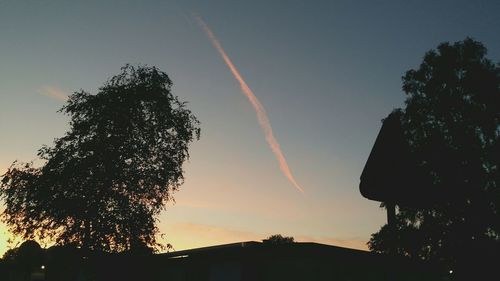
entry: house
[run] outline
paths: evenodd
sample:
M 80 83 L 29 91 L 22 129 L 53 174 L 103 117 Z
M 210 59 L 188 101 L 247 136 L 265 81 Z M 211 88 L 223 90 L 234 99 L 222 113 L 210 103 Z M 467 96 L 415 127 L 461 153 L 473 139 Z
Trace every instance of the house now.
M 440 280 L 438 270 L 422 263 L 400 258 L 392 258 L 387 256 L 359 250 L 315 243 L 294 243 L 278 245 L 271 245 L 252 241 L 203 248 L 160 254 L 155 257 L 158 270 L 157 276 L 164 276 L 164 280 L 187 281 L 203 280 L 212 281 L 246 281 L 269 280 L 409 280 Z
M 315 243 L 302 243 L 270 244 L 252 241 L 244 242 L 159 254 L 138 254 L 122 253 L 118 254 L 92 253 L 83 256 L 78 249 L 62 247 L 47 250 L 43 274 L 39 274 L 39 269 L 31 275 L 31 280 L 51 280 L 56 281 L 83 280 L 97 280 L 192 281 L 240 281 L 313 280 L 317 281 L 328 280 L 342 281 L 371 280 L 444 280 L 439 277 L 444 275 L 434 267 L 417 261 L 346 248 Z M 14 268 L 4 268 L 3 273 L 0 266 L 0 280 L 26 280 L 25 277 L 9 274 Z

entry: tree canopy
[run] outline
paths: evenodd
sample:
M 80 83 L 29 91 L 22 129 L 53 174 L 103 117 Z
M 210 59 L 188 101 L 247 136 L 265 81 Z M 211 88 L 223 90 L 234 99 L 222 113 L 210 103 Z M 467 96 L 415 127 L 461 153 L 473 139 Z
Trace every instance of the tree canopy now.
M 377 233 L 373 234 L 368 244 L 370 249 L 377 252 L 389 252 L 391 247 L 395 244 L 397 254 L 428 260 L 440 261 L 449 266 L 461 266 L 471 261 L 471 257 L 482 260 L 500 250 L 500 78 L 500 66 L 486 58 L 487 50 L 481 43 L 469 38 L 453 44 L 443 42 L 437 48 L 426 53 L 422 63 L 418 69 L 408 71 L 403 77 L 403 89 L 407 96 L 405 109 L 398 109 L 405 136 L 409 146 L 419 165 L 432 180 L 432 187 L 441 199 L 430 207 L 424 208 L 412 208 L 399 205 L 394 232 L 386 225 Z M 387 241 L 392 237 L 397 240 L 391 242 Z
M 125 65 L 119 74 L 113 77 L 100 88 L 97 94 L 91 94 L 82 90 L 74 93 L 60 111 L 70 117 L 70 129 L 63 137 L 55 139 L 53 146 L 43 146 L 37 154 L 45 163 L 37 168 L 31 163 L 14 163 L 3 176 L 0 187 L 0 195 L 7 204 L 2 218 L 13 233 L 26 239 L 50 239 L 61 245 L 75 243 L 86 249 L 109 251 L 118 251 L 160 246 L 156 238 L 158 231 L 156 222 L 158 214 L 183 182 L 183 163 L 189 158 L 188 147 L 192 141 L 199 138 L 200 130 L 198 120 L 178 97 L 172 94 L 172 83 L 167 74 L 154 67 Z
M 267 238 L 263 240 L 262 240 L 264 244 L 275 245 L 277 245 L 290 244 L 295 242 L 294 237 L 283 236 L 280 234 L 274 234 L 276 235 L 272 235 Z

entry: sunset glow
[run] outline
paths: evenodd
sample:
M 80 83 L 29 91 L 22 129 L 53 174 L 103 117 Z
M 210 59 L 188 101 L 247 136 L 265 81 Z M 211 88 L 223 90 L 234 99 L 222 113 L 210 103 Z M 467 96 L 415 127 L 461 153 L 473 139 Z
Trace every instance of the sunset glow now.
M 261 233 L 221 227 L 205 224 L 183 223 L 175 223 L 165 228 L 165 233 L 170 233 L 174 235 L 168 235 L 165 241 L 173 245 L 175 250 L 181 250 L 214 245 L 227 244 L 245 241 L 259 241 L 276 233 Z M 294 236 L 296 242 L 312 242 L 338 246 L 343 247 L 367 251 L 368 249 L 365 241 L 358 239 L 345 240 L 332 237 L 296 236 Z
M 296 241 L 320 243 L 367 250 L 367 241 L 387 223 L 387 214 L 381 203 L 363 198 L 359 188 L 361 175 L 384 118 L 395 108 L 404 108 L 407 97 L 402 88 L 402 74 L 421 65 L 423 55 L 441 42 L 456 42 L 469 36 L 484 43 L 493 62 L 500 62 L 500 38 L 498 34 L 500 1 L 486 1 L 480 5 L 473 1 L 366 1 L 362 5 L 357 1 L 276 1 L 262 0 L 244 1 L 156 0 L 134 1 L 26 1 L 0 0 L 0 62 L 0 178 L 15 161 L 41 167 L 46 162 L 37 156 L 42 147 L 54 148 L 56 138 L 79 140 L 77 147 L 93 149 L 90 153 L 71 152 L 67 156 L 93 155 L 97 159 L 120 165 L 121 159 L 109 161 L 105 151 L 117 153 L 127 150 L 156 151 L 148 159 L 162 158 L 163 149 L 180 148 L 179 143 L 161 145 L 161 150 L 149 150 L 139 142 L 135 146 L 118 140 L 129 136 L 128 129 L 115 136 L 115 130 L 101 135 L 100 127 L 106 130 L 116 125 L 134 125 L 133 132 L 159 123 L 150 112 L 143 112 L 144 122 L 128 122 L 131 112 L 139 114 L 140 110 L 117 112 L 107 108 L 96 119 L 101 125 L 75 126 L 71 116 L 62 111 L 72 93 L 82 91 L 94 96 L 125 65 L 154 67 L 169 76 L 171 93 L 199 120 L 200 138 L 190 143 L 186 152 L 189 156 L 175 171 L 183 171 L 175 190 L 170 189 L 164 208 L 154 216 L 160 243 L 170 243 L 177 250 L 248 241 L 261 241 L 275 234 L 294 237 Z M 24 241 L 9 233 L 7 225 L 0 221 L 0 255 Z M 133 160 L 144 173 L 158 168 L 158 178 L 173 172 L 171 165 L 150 165 Z M 60 163 L 87 163 L 104 175 L 133 175 L 129 173 L 108 173 L 107 166 L 83 159 L 76 161 L 64 161 Z M 67 137 L 72 130 L 95 131 L 99 143 L 86 144 L 89 136 Z M 138 134 L 135 140 L 167 142 L 170 138 L 156 136 L 157 130 Z M 92 111 L 105 108 L 100 99 L 90 99 Z M 0 212 L 13 200 L 5 196 L 0 199 Z M 55 241 L 37 241 L 44 247 L 50 247 Z M 147 177 L 133 173 L 134 181 Z M 65 183 L 69 191 L 81 190 Z M 80 198 L 78 194 L 72 197 L 65 195 L 56 198 Z M 73 204 L 73 200 L 60 200 L 65 204 Z M 87 112 L 77 118 L 90 118 Z M 94 147 L 104 152 L 96 155 Z M 110 145 L 116 145 L 117 149 L 106 149 Z M 128 106 L 140 105 L 132 101 Z M 92 208 L 94 204 L 80 204 Z

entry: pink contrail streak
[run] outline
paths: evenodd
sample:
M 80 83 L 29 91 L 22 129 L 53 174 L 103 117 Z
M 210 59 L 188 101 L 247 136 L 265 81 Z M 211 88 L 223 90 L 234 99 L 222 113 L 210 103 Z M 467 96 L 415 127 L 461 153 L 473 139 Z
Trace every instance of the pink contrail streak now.
M 289 181 L 301 192 L 305 192 L 296 181 L 293 176 L 285 158 L 281 150 L 280 145 L 274 136 L 270 121 L 263 106 L 244 80 L 230 59 L 213 33 L 204 21 L 198 16 L 193 16 L 206 34 L 215 48 L 219 53 L 235 78 L 239 83 L 242 91 L 246 96 L 252 105 L 256 113 L 259 123 L 265 134 L 266 140 L 279 163 L 280 168 Z

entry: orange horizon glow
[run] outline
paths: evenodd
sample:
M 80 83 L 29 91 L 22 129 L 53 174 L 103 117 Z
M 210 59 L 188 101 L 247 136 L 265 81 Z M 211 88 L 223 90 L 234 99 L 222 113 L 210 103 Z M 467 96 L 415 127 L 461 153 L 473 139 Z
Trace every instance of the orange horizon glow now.
M 280 168 L 285 176 L 294 187 L 302 193 L 304 193 L 303 189 L 297 182 L 293 176 L 285 157 L 277 140 L 274 136 L 270 121 L 263 106 L 244 80 L 239 72 L 232 62 L 211 30 L 205 22 L 199 16 L 193 15 L 193 16 L 207 36 L 216 50 L 217 50 L 230 70 L 234 77 L 239 83 L 242 91 L 249 100 L 257 115 L 258 121 L 265 134 L 266 140 L 279 163 Z
M 261 241 L 266 238 L 275 233 L 264 233 L 235 229 L 212 225 L 187 222 L 175 222 L 162 227 L 165 228 L 163 232 L 170 233 L 166 238 L 158 237 L 165 244 L 170 242 L 173 246 L 175 251 L 185 250 L 218 245 L 251 241 Z M 358 239 L 339 239 L 331 237 L 326 237 L 304 236 L 293 236 L 297 242 L 312 242 L 366 251 L 368 251 L 366 241 Z M 13 237 L 8 231 L 6 226 L 0 222 L 0 258 L 9 249 L 18 246 L 22 241 Z M 45 248 L 50 246 L 54 243 L 39 243 Z M 7 241 L 9 238 L 15 240 L 10 243 Z M 288 236 L 285 232 L 283 235 Z
M 175 251 L 192 249 L 204 247 L 243 242 L 250 241 L 255 241 L 260 242 L 270 236 L 277 233 L 264 233 L 245 230 L 228 228 L 219 226 L 204 224 L 185 222 L 177 222 L 168 225 L 165 232 L 170 233 L 175 233 L 175 235 L 168 235 L 164 241 L 172 244 Z M 286 233 L 282 233 L 282 235 L 294 237 L 296 242 L 312 242 L 359 250 L 368 251 L 366 241 L 359 239 L 340 239 L 332 237 L 313 236 L 303 235 L 290 235 Z

